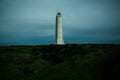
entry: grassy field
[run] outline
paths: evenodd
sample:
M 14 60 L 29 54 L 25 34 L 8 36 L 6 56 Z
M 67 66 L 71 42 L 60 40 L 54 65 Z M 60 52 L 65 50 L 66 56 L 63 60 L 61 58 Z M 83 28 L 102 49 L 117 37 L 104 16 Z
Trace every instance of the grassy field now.
M 1 46 L 0 49 L 0 80 L 120 80 L 119 73 L 120 75 L 120 45 L 106 44 L 68 44 L 64 45 L 58 45 L 60 46 L 54 45 L 50 45 L 30 46 Z

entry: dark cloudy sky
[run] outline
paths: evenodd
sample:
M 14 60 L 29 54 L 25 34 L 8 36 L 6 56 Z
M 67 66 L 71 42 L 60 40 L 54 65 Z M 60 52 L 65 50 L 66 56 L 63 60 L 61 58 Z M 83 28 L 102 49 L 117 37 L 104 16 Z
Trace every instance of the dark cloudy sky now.
M 115 43 L 120 44 L 120 0 L 0 0 L 0 45 L 23 45 L 29 44 L 27 45 L 38 44 L 50 44 L 54 43 L 55 27 L 55 17 L 58 10 L 61 11 L 63 18 L 63 23 L 64 35 L 65 43 Z

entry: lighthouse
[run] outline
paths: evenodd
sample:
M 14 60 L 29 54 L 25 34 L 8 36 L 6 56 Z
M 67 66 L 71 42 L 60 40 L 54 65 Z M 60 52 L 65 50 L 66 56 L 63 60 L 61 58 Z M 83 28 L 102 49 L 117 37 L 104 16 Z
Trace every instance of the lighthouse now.
M 56 16 L 56 22 L 55 35 L 55 44 L 59 45 L 63 45 L 64 43 L 63 34 L 63 30 L 62 26 L 63 28 L 62 21 L 62 16 L 60 12 L 58 12 Z

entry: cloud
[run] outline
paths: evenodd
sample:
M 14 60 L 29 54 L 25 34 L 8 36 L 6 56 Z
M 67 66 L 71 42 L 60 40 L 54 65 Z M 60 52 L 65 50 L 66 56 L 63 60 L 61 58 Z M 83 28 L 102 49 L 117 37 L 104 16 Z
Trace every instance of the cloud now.
M 0 39 L 1 37 L 0 43 L 2 44 L 3 42 L 7 44 L 8 43 L 14 43 L 14 42 L 22 44 L 22 39 L 24 43 L 28 41 L 28 42 L 32 44 L 35 42 L 46 43 L 54 42 L 54 39 L 48 39 L 51 41 L 43 41 L 46 40 L 48 36 L 50 38 L 54 38 L 55 22 L 55 17 L 58 10 L 62 11 L 63 21 L 63 28 L 64 34 L 66 38 L 66 43 L 70 38 L 70 42 L 75 43 L 75 42 L 79 43 L 83 42 L 87 40 L 91 42 L 98 42 L 101 40 L 110 42 L 110 40 L 114 42 L 119 40 L 120 39 L 119 35 L 120 25 L 119 20 L 120 22 L 120 11 L 119 9 L 120 5 L 120 1 L 118 0 L 70 0 L 53 0 L 55 1 L 49 0 L 1 0 L 0 7 Z M 17 41 L 12 41 L 15 40 Z

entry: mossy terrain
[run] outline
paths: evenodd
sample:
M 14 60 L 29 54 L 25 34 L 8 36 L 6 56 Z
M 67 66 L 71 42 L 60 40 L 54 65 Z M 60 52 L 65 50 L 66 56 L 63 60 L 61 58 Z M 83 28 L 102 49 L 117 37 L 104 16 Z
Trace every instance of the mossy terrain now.
M 30 46 L 1 46 L 0 49 L 0 80 L 120 80 L 119 73 L 120 75 L 120 45 L 106 44 L 67 44 L 65 45 L 50 45 Z

